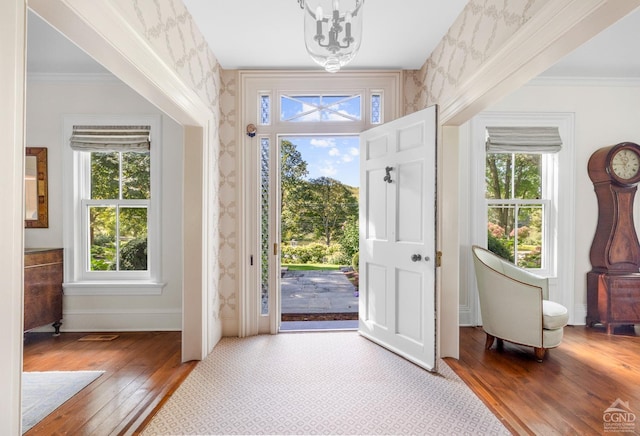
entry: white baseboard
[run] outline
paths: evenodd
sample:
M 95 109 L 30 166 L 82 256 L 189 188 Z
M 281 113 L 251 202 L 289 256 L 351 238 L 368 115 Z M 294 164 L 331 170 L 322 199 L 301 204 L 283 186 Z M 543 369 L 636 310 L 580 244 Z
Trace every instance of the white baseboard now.
M 584 304 L 578 304 L 574 306 L 573 315 L 573 319 L 570 319 L 570 325 L 586 325 L 587 306 Z
M 99 310 L 74 310 L 64 311 L 63 316 L 61 331 L 66 332 L 97 332 L 120 331 L 182 331 L 182 309 L 144 310 L 126 310 L 122 309 L 116 310 Z
M 231 318 L 221 318 L 222 326 L 222 337 L 237 337 L 239 334 L 239 330 L 238 323 L 237 319 Z
M 461 306 L 459 309 L 459 325 L 462 327 L 474 326 L 476 325 L 474 316 L 470 309 L 470 308 Z

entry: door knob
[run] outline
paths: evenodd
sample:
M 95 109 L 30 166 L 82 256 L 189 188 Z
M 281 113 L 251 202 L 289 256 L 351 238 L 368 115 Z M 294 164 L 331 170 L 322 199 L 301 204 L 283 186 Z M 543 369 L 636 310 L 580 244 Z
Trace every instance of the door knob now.
M 414 254 L 411 256 L 411 260 L 414 262 L 417 262 L 421 260 L 422 258 L 423 257 L 419 254 Z

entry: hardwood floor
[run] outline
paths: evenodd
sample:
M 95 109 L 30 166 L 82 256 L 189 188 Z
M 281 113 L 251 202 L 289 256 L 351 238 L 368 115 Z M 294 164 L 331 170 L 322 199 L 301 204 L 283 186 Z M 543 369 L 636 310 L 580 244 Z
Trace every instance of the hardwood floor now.
M 460 328 L 460 360 L 444 359 L 514 434 L 550 435 L 555 434 L 602 434 L 604 430 L 603 413 L 617 399 L 627 403 L 640 422 L 640 337 L 634 337 L 632 331 L 608 336 L 601 330 L 577 326 L 565 328 L 564 341 L 559 347 L 548 351 L 543 363 L 536 362 L 532 348 L 505 343 L 502 350 L 484 350 L 485 335 L 481 328 Z M 87 435 L 135 434 L 158 405 L 163 403 L 195 366 L 195 361 L 180 365 L 180 332 L 120 333 L 116 340 L 108 342 L 78 342 L 85 333 L 64 333 L 57 338 L 47 334 L 29 334 L 24 347 L 24 371 L 65 370 L 106 370 L 103 375 L 28 432 L 26 436 L 62 434 Z M 636 423 L 635 431 L 640 434 L 640 423 Z
M 505 343 L 502 350 L 484 349 L 485 335 L 482 328 L 464 327 L 460 329 L 460 360 L 444 359 L 452 368 L 505 424 L 515 434 L 560 435 L 575 434 L 586 435 L 604 433 L 603 413 L 618 399 L 628 404 L 630 411 L 637 417 L 639 422 L 634 424 L 635 434 L 640 433 L 640 338 L 633 335 L 633 329 L 609 336 L 601 329 L 578 326 L 565 327 L 563 344 L 548 351 L 543 363 L 536 362 L 532 348 Z
M 134 434 L 156 407 L 174 391 L 194 367 L 196 362 L 180 363 L 181 332 L 136 332 L 132 333 L 113 333 L 119 336 L 113 341 L 92 342 L 78 341 L 85 333 L 63 333 L 57 338 L 48 333 L 30 333 L 26 335 L 23 357 L 23 371 L 80 370 L 104 370 L 105 373 L 26 433 L 27 436 L 39 434 L 46 435 L 63 434 L 90 435 Z

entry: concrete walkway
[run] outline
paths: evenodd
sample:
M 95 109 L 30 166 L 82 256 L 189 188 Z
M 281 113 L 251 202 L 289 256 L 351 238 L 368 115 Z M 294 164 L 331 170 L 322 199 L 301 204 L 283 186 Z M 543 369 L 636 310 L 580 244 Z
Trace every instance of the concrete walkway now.
M 281 280 L 281 310 L 283 315 L 290 314 L 358 313 L 358 297 L 355 293 L 356 289 L 343 272 L 334 270 L 291 271 L 285 270 Z

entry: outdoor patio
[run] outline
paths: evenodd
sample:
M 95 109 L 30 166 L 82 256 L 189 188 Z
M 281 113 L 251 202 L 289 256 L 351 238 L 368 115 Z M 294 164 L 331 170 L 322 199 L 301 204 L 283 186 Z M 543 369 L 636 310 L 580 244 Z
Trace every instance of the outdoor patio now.
M 358 320 L 358 297 L 357 288 L 347 277 L 348 269 L 338 270 L 309 270 L 305 271 L 289 270 L 284 267 L 281 282 L 281 303 L 282 321 L 303 321 L 312 320 L 316 321 L 335 320 Z

